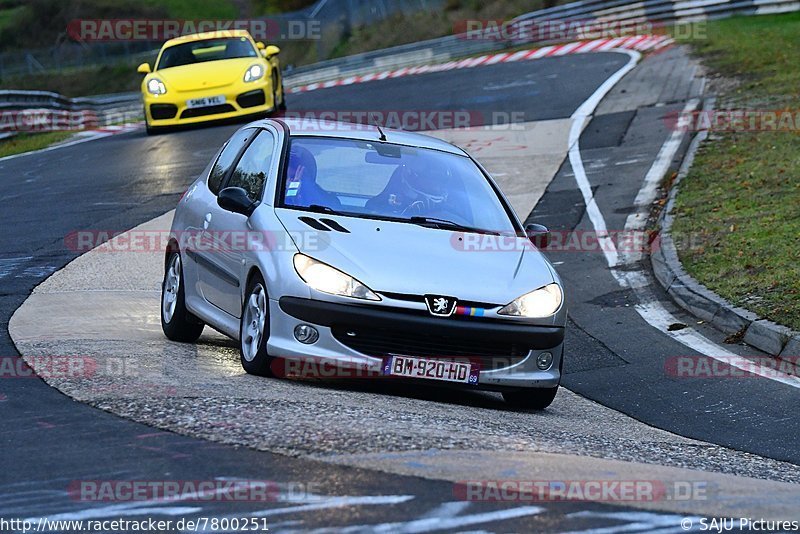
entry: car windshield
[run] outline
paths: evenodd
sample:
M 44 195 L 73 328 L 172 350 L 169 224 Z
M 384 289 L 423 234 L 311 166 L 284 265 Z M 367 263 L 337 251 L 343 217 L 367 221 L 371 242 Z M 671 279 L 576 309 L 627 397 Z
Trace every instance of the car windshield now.
M 289 157 L 280 197 L 280 205 L 368 218 L 406 221 L 440 227 L 461 227 L 465 230 L 500 232 L 514 232 L 514 226 L 498 196 L 479 168 L 467 157 L 436 150 L 349 139 L 304 137 L 293 137 L 290 142 Z
M 246 37 L 238 38 L 225 38 L 200 40 L 176 45 L 164 49 L 155 70 L 203 62 L 235 58 L 258 57 L 257 52 Z

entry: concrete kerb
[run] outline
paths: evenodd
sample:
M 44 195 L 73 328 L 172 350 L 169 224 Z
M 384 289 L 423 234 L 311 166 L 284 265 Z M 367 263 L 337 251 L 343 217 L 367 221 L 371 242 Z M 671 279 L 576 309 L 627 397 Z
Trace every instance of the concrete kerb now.
M 677 304 L 700 319 L 711 324 L 722 332 L 732 335 L 741 335 L 744 342 L 773 356 L 784 357 L 800 355 L 800 334 L 784 326 L 762 319 L 755 314 L 732 304 L 701 284 L 687 273 L 680 262 L 671 232 L 674 219 L 673 209 L 681 180 L 687 175 L 699 146 L 707 137 L 707 131 L 700 131 L 692 140 L 680 168 L 677 176 L 669 192 L 667 202 L 659 217 L 658 224 L 660 231 L 660 245 L 650 256 L 655 277 Z M 713 109 L 714 99 L 709 97 L 703 106 L 707 110 Z

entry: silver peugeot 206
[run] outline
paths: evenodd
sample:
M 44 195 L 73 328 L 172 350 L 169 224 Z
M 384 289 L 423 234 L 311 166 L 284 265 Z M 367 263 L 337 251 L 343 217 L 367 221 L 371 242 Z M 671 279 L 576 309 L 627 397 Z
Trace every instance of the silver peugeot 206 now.
M 458 147 L 425 135 L 361 125 L 294 119 L 264 119 L 244 126 L 232 136 L 178 203 L 166 253 L 161 316 L 164 333 L 172 341 L 195 342 L 206 324 L 240 342 L 241 362 L 247 373 L 265 376 L 288 376 L 285 370 L 309 361 L 342 370 L 340 375 L 406 379 L 410 386 L 421 381 L 502 392 L 506 401 L 520 407 L 542 409 L 554 400 L 561 378 L 566 315 L 562 282 L 540 250 L 547 244 L 547 229 L 537 224 L 524 227 L 484 168 Z

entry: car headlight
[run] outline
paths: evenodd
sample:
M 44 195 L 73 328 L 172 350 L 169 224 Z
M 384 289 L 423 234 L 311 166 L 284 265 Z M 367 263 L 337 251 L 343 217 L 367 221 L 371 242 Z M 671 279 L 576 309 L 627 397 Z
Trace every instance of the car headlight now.
M 165 94 L 167 91 L 165 84 L 161 80 L 157 78 L 151 78 L 147 83 L 147 88 L 148 92 L 154 95 L 158 95 Z
M 507 305 L 497 312 L 498 314 L 531 318 L 544 318 L 552 315 L 560 308 L 563 298 L 562 290 L 558 284 L 553 283 L 519 297 Z
M 382 299 L 366 286 L 354 278 L 328 265 L 298 253 L 293 258 L 295 268 L 300 277 L 311 287 L 325 293 L 367 300 L 378 301 Z
M 243 78 L 244 82 L 251 82 L 260 79 L 264 74 L 264 69 L 262 65 L 258 64 L 254 64 L 249 67 L 245 73 Z

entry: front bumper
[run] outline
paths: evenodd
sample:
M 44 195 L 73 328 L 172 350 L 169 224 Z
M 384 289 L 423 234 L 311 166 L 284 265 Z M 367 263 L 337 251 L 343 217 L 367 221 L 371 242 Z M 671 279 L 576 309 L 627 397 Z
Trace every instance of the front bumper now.
M 559 385 L 565 328 L 556 326 L 544 326 L 468 318 L 441 318 L 405 310 L 377 306 L 335 303 L 294 297 L 283 297 L 278 301 L 270 300 L 270 336 L 267 349 L 271 355 L 290 360 L 312 359 L 347 368 L 358 368 L 379 374 L 386 355 L 390 353 L 433 358 L 478 360 L 481 367 L 478 388 L 496 390 L 511 388 L 544 388 Z M 298 324 L 309 324 L 316 327 L 320 335 L 319 340 L 311 345 L 300 344 L 294 337 L 293 330 Z M 537 355 L 546 351 L 553 354 L 553 363 L 545 371 L 536 366 Z M 430 384 L 448 384 L 444 382 L 425 381 Z
M 143 97 L 146 119 L 149 126 L 158 127 L 186 125 L 258 114 L 274 111 L 277 104 L 273 99 L 271 81 L 258 84 L 236 85 L 231 87 L 212 90 L 176 92 L 169 92 L 163 95 L 153 95 L 145 91 Z M 225 96 L 225 104 L 198 108 L 187 108 L 187 100 L 220 95 Z

